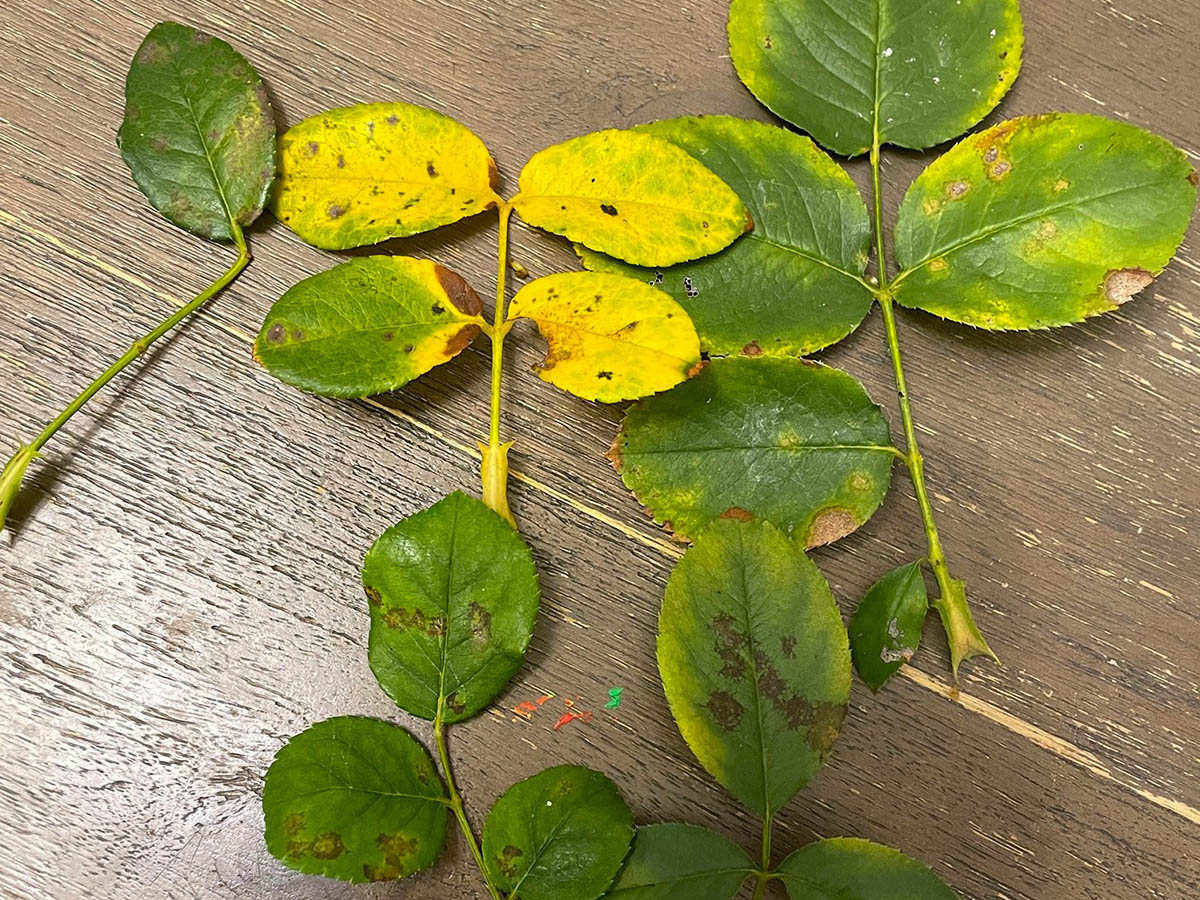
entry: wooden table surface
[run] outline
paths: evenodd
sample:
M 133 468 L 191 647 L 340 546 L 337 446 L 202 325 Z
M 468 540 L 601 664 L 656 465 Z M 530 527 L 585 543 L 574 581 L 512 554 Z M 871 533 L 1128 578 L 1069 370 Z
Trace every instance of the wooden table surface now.
M 284 738 L 329 715 L 356 712 L 400 719 L 365 665 L 366 612 L 357 574 L 365 548 L 386 526 L 456 488 L 476 489 L 471 445 L 487 428 L 487 345 L 377 403 L 317 400 L 273 381 L 252 362 L 247 343 L 274 297 L 333 261 L 265 217 L 250 236 L 257 257 L 247 275 L 76 419 L 35 470 L 13 519 L 18 538 L 0 556 L 0 894 L 7 898 L 472 898 L 482 892 L 457 835 L 437 869 L 405 884 L 353 888 L 284 870 L 263 847 L 259 798 L 263 773 Z M 1200 250 L 1193 235 L 1170 270 L 1139 300 L 1085 326 L 1037 334 L 990 335 L 902 312 L 902 336 L 928 469 L 948 552 L 1004 665 L 969 664 L 957 704 L 950 699 L 943 635 L 931 622 L 916 666 L 876 697 L 856 683 L 846 729 L 827 770 L 781 814 L 780 851 L 819 836 L 854 834 L 894 845 L 927 861 L 969 900 L 1186 899 L 1200 896 L 1200 566 L 1196 517 L 1200 499 Z M 507 188 L 536 149 L 589 130 L 702 111 L 769 118 L 733 76 L 724 36 L 727 0 L 496 0 L 160 2 L 6 0 L 0 21 L 0 437 L 27 439 L 133 338 L 223 271 L 232 254 L 174 229 L 145 205 L 115 149 L 125 69 L 141 37 L 160 17 L 189 22 L 232 40 L 270 84 L 281 128 L 333 105 L 391 99 L 430 105 L 467 123 L 491 146 Z M 680 819 L 712 826 L 752 846 L 756 826 L 692 759 L 669 717 L 652 659 L 656 609 L 678 549 L 647 521 L 603 458 L 621 411 L 571 399 L 530 374 L 541 340 L 520 328 L 509 354 L 504 414 L 518 472 L 511 499 L 542 573 L 546 599 L 527 664 L 490 712 L 452 732 L 452 758 L 476 822 L 504 786 L 545 766 L 570 761 L 602 768 L 619 783 L 640 822 Z M 1193 0 L 1026 0 L 1026 69 L 994 119 L 1052 109 L 1100 113 L 1154 128 L 1198 158 L 1200 111 L 1195 85 L 1200 27 Z M 910 483 L 900 473 L 884 508 L 860 533 L 815 555 L 847 609 L 879 572 L 923 552 Z M 481 217 L 384 249 L 436 258 L 466 274 L 485 295 L 493 277 L 494 217 Z M 886 405 L 893 394 L 879 315 L 822 358 L 852 372 Z M 611 685 L 626 687 L 620 714 L 552 731 L 553 714 L 520 720 L 508 708 L 545 690 L 600 707 Z M 513 253 L 535 276 L 574 267 L 566 243 L 519 227 Z M 930 156 L 891 153 L 885 169 L 889 209 Z

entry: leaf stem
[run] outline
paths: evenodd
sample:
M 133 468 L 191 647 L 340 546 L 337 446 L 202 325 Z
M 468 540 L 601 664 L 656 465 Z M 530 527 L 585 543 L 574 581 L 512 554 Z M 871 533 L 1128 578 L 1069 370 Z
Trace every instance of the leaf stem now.
M 489 333 L 492 343 L 490 418 L 488 444 L 478 444 L 482 456 L 481 475 L 484 502 L 507 520 L 516 529 L 516 524 L 507 504 L 507 488 L 508 472 L 507 455 L 512 442 L 500 443 L 501 395 L 504 339 L 511 327 L 506 316 L 507 294 L 506 283 L 508 264 L 508 233 L 512 207 L 511 203 L 501 202 L 499 206 L 498 249 L 498 267 L 493 325 Z
M 483 879 L 493 900 L 503 900 L 501 893 L 492 882 L 485 867 L 481 849 L 467 818 L 461 796 L 455 782 L 447 748 L 443 718 L 444 697 L 440 697 L 438 708 L 433 725 L 433 732 L 440 763 L 449 794 L 449 805 L 453 812 Z
M 755 873 L 756 881 L 752 900 L 760 900 L 764 896 L 767 884 L 771 877 L 772 828 L 773 822 L 773 816 L 768 816 L 763 822 L 761 843 L 760 870 Z
M 893 302 L 889 286 L 888 267 L 884 241 L 880 163 L 880 144 L 877 127 L 870 158 L 872 172 L 875 238 L 879 285 L 876 295 L 884 321 L 905 435 L 905 461 L 910 473 L 928 544 L 928 561 L 938 583 L 940 595 L 934 602 L 948 637 L 954 678 L 957 683 L 959 665 L 962 661 L 977 655 L 985 655 L 999 662 L 975 623 L 966 598 L 964 582 L 951 576 L 938 531 L 924 476 L 924 459 L 918 444 L 901 355 Z
M 250 262 L 251 256 L 241 228 L 236 222 L 231 222 L 231 231 L 238 253 L 236 260 L 224 274 L 148 333 L 132 343 L 128 350 L 89 385 L 56 417 L 43 430 L 30 444 L 21 446 L 6 465 L 0 478 L 0 531 L 4 528 L 5 520 L 18 492 L 26 469 L 40 451 L 70 419 L 116 376 L 143 354 L 157 341 L 235 280 Z

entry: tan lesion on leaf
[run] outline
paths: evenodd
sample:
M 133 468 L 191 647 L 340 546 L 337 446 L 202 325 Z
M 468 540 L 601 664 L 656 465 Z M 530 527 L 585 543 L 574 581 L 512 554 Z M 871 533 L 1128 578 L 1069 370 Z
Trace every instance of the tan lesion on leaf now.
M 408 860 L 416 851 L 418 847 L 417 839 L 398 834 L 381 833 L 376 840 L 376 844 L 384 854 L 384 862 L 377 864 L 364 863 L 363 872 L 366 879 L 373 882 L 394 880 L 408 875 L 413 869 Z
M 806 543 L 807 547 L 811 548 L 825 545 L 836 541 L 850 534 L 857 529 L 859 523 L 853 513 L 848 509 L 841 507 L 829 507 L 818 513 L 809 530 Z
M 444 355 L 448 358 L 456 356 L 470 344 L 481 332 L 481 328 L 475 324 L 470 324 L 465 326 L 449 338 L 443 350 Z
M 1124 304 L 1152 284 L 1154 280 L 1153 274 L 1141 267 L 1110 270 L 1106 275 L 1103 286 L 1104 296 L 1110 301 L 1118 305 Z

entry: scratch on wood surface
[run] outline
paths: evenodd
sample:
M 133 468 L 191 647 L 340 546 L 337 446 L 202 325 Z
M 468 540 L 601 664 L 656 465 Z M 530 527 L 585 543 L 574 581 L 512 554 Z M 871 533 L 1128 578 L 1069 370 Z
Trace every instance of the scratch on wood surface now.
M 1095 776 L 1131 792 L 1145 801 L 1200 826 L 1200 810 L 1181 801 L 1158 794 L 1117 773 L 1099 756 L 1022 719 L 987 701 L 966 694 L 909 664 L 898 672 L 913 683 L 953 702 L 969 712 L 978 715 Z M 184 302 L 173 295 L 157 290 L 144 279 L 74 246 L 51 233 L 30 225 L 11 213 L 0 209 L 0 223 L 9 225 L 33 240 L 45 242 L 69 257 L 96 267 L 108 274 L 176 305 Z M 685 551 L 665 539 L 649 536 L 530 476 L 512 470 L 514 478 L 637 541 L 668 556 L 678 558 Z M 372 399 L 365 399 L 367 404 L 403 420 L 449 446 L 475 459 L 480 458 L 477 451 L 413 416 Z M 253 343 L 254 336 L 202 310 L 198 315 L 244 342 Z M 1142 582 L 1143 587 L 1154 589 L 1152 585 Z

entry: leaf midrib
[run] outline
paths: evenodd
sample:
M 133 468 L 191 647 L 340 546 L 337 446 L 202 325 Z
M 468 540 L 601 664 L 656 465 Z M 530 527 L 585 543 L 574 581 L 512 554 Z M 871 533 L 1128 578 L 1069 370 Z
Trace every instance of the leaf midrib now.
M 238 224 L 229 204 L 223 183 L 217 172 L 211 149 L 202 129 L 191 99 L 179 70 L 177 56 L 171 55 L 171 62 L 172 70 L 180 95 L 183 99 L 205 159 L 215 188 L 226 216 L 231 232 L 237 231 Z
M 933 260 L 951 255 L 967 247 L 1024 224 L 1062 211 L 1085 206 L 1097 201 L 1104 200 L 1131 191 L 1142 191 L 1160 184 L 1161 178 L 1153 181 L 1132 185 L 1128 185 L 1082 198 L 1076 198 L 1007 220 L 984 229 L 944 249 L 936 251 L 909 266 L 894 279 L 893 285 L 897 284 L 913 272 L 925 266 Z

